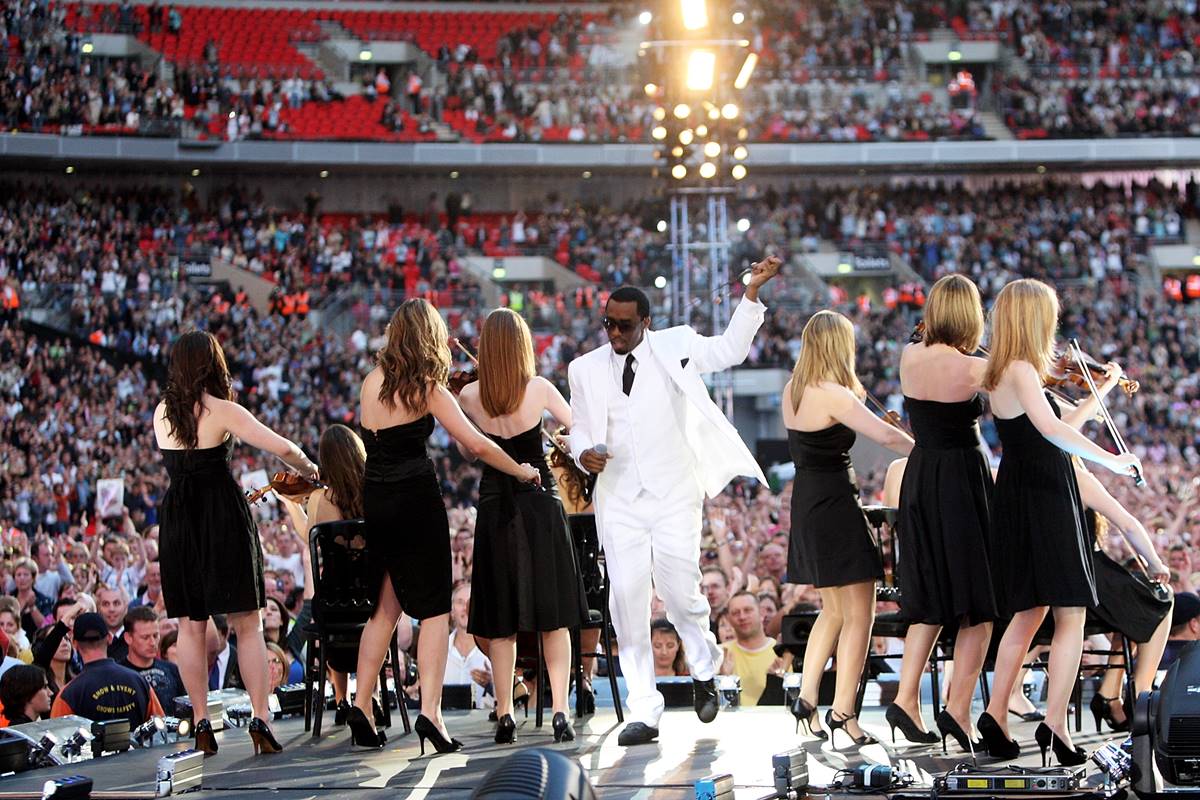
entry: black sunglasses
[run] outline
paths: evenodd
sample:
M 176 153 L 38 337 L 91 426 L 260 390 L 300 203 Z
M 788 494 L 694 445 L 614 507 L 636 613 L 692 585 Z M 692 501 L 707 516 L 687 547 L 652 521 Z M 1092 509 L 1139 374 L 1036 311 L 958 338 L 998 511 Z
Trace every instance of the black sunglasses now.
M 604 316 L 602 319 L 602 324 L 606 330 L 618 329 L 621 333 L 626 334 L 632 332 L 638 323 L 638 321 L 629 319 L 619 320 Z

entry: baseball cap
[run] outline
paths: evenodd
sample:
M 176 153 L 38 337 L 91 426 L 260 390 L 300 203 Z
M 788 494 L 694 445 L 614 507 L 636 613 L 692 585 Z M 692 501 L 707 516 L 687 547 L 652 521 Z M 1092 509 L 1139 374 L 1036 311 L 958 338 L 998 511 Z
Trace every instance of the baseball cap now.
M 101 615 L 93 612 L 79 614 L 75 621 L 73 631 L 74 641 L 101 641 L 106 639 L 108 635 L 108 627 Z
M 1192 592 L 1175 593 L 1175 601 L 1171 624 L 1172 628 L 1182 625 L 1200 616 L 1200 596 Z

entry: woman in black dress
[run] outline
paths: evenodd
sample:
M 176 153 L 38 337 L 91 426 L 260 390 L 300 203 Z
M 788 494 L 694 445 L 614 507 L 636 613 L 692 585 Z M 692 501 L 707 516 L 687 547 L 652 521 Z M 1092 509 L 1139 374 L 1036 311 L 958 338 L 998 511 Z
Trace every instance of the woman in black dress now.
M 461 749 L 461 742 L 448 736 L 441 714 L 441 695 L 448 650 L 452 573 L 449 525 L 438 478 L 425 448 L 436 418 L 456 441 L 487 464 L 525 483 L 538 483 L 541 473 L 528 464 L 519 464 L 469 422 L 447 387 L 450 359 L 446 326 L 432 305 L 421 298 L 402 303 L 387 326 L 387 342 L 378 355 L 378 365 L 363 381 L 360 400 L 366 459 L 363 502 L 368 552 L 386 571 L 375 610 L 360 640 L 355 705 L 347 719 L 356 746 L 381 747 L 385 740 L 372 724 L 372 697 L 377 677 L 402 610 L 421 622 L 417 656 L 421 695 L 421 714 L 413 725 L 423 749 L 428 738 L 439 753 Z
M 154 433 L 171 481 L 159 508 L 162 585 L 167 614 L 180 619 L 178 638 L 179 669 L 195 714 L 196 747 L 211 755 L 218 748 L 207 716 L 208 668 L 205 643 L 208 620 L 213 614 L 226 614 L 237 636 L 238 665 L 251 700 L 254 718 L 248 728 L 257 752 L 277 752 L 281 749 L 265 720 L 269 719 L 267 657 L 260 612 L 265 600 L 261 547 L 257 529 L 244 495 L 228 466 L 235 438 L 273 454 L 304 476 L 316 476 L 317 468 L 296 444 L 274 433 L 233 400 L 231 380 L 220 344 L 210 333 L 194 331 L 182 335 L 171 348 L 166 391 L 154 414 Z
M 1119 637 L 1123 636 L 1136 645 L 1134 680 L 1136 694 L 1150 691 L 1170 633 L 1173 599 L 1169 586 L 1170 570 L 1161 560 L 1144 528 L 1104 487 L 1101 483 L 1076 460 L 1075 465 L 1082 500 L 1086 509 L 1086 523 L 1095 543 L 1095 571 L 1098 606 L 1090 612 L 1098 620 L 1116 631 L 1112 649 L 1120 649 Z M 1129 722 L 1121 703 L 1121 681 L 1125 671 L 1119 666 L 1110 666 L 1091 701 L 1091 706 L 1098 734 L 1103 720 L 1115 731 L 1129 730 Z M 1107 555 L 1102 548 L 1109 529 L 1114 527 L 1122 534 L 1145 567 L 1131 573 Z M 1110 658 L 1110 663 L 1124 660 L 1119 656 Z
M 517 631 L 540 632 L 551 689 L 555 742 L 575 738 L 566 712 L 571 658 L 569 629 L 583 621 L 583 592 L 568 523 L 547 463 L 542 442 L 542 419 L 547 411 L 562 425 L 571 426 L 570 405 L 549 381 L 536 375 L 532 340 L 525 322 L 509 308 L 491 311 L 481 328 L 479 350 L 479 380 L 464 387 L 459 400 L 466 414 L 514 460 L 538 465 L 542 488 L 520 485 L 496 469 L 486 466 L 480 483 L 468 632 L 489 640 L 496 692 L 497 744 L 515 741 L 512 694 Z
M 904 469 L 898 504 L 897 534 L 899 543 L 897 571 L 901 593 L 900 608 L 909 625 L 896 700 L 885 713 L 892 730 L 899 727 L 910 741 L 931 743 L 940 737 L 925 730 L 920 713 L 920 680 L 932 649 L 943 626 L 957 627 L 955 666 L 948 688 L 948 703 L 935 719 L 943 743 L 951 735 L 967 750 L 974 688 L 985 658 L 997 609 L 991 581 L 988 526 L 992 478 L 977 425 L 984 407 L 979 392 L 987 361 L 970 355 L 978 349 L 984 332 L 983 311 L 977 287 L 964 276 L 953 274 L 936 281 L 929 294 L 924 316 L 925 330 L 921 341 L 906 345 L 900 361 L 900 380 L 916 443 Z
M 982 386 L 988 391 L 1003 451 L 996 482 L 991 515 L 993 580 L 1002 612 L 1013 616 L 999 646 L 990 705 L 976 723 L 990 755 L 1005 760 L 1019 756 L 1020 746 L 1007 735 L 1008 700 L 1028 648 L 1048 609 L 1053 608 L 1055 630 L 1050 652 L 1046 721 L 1039 726 L 1035 736 L 1044 755 L 1050 746 L 1063 766 L 1084 763 L 1087 754 L 1073 747 L 1067 725 L 1067 709 L 1081 657 L 1086 609 L 1097 606 L 1091 543 L 1085 529 L 1077 480 L 1070 459 L 1071 454 L 1099 463 L 1120 474 L 1129 474 L 1140 464 L 1135 456 L 1108 453 L 1064 421 L 1043 388 L 1053 357 L 1054 337 L 1058 322 L 1058 300 L 1052 288 L 1036 280 L 1022 279 L 1005 285 L 992 308 L 992 349 Z M 1089 402 L 1071 413 L 1077 417 L 1095 410 Z
M 883 576 L 882 564 L 859 499 L 849 452 L 858 432 L 905 456 L 914 444 L 907 434 L 877 417 L 861 402 L 865 392 L 855 373 L 855 340 L 853 326 L 845 316 L 831 311 L 820 311 L 810 319 L 803 330 L 800 357 L 783 392 L 782 414 L 797 472 L 792 488 L 788 582 L 813 584 L 820 592 L 823 606 L 811 632 L 805 654 L 801 688 L 793 712 L 817 737 L 826 737 L 815 725 L 817 695 L 824 666 L 837 646 L 837 674 L 834 704 L 824 718 L 831 731 L 842 727 L 859 746 L 875 740 L 862 732 L 855 718 L 858 685 L 868 650 L 875 606 L 875 580 Z

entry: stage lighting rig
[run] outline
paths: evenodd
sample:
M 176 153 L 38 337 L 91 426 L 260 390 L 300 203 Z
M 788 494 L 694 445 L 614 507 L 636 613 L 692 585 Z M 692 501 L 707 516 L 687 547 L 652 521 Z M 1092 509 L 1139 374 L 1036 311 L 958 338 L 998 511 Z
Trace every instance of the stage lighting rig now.
M 1135 705 L 1131 733 L 1132 778 L 1134 791 L 1139 797 L 1200 796 L 1200 644 L 1192 643 L 1171 666 L 1157 691 L 1141 693 Z

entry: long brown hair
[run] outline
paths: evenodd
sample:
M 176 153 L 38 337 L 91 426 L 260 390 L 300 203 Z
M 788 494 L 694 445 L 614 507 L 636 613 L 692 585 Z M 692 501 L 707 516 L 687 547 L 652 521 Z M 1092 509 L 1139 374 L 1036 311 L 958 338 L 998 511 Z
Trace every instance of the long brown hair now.
M 1046 380 L 1053 358 L 1053 344 L 1058 322 L 1059 304 L 1055 291 L 1045 283 L 1032 279 L 1019 279 L 1006 284 L 999 293 L 991 311 L 991 353 L 982 384 L 986 390 L 994 390 L 1010 364 L 1022 359 L 1033 365 L 1042 381 Z
M 424 299 L 416 298 L 405 301 L 397 308 L 387 327 L 387 342 L 377 354 L 377 360 L 383 374 L 383 381 L 379 393 L 379 399 L 387 409 L 395 409 L 398 400 L 406 408 L 415 412 L 424 412 L 427 406 L 427 391 L 435 384 L 446 385 L 451 357 L 448 344 L 448 333 L 444 322 L 434 307 Z
M 166 388 L 163 396 L 166 420 L 172 434 L 187 450 L 198 447 L 198 416 L 195 406 L 202 403 L 205 393 L 222 400 L 234 400 L 232 381 L 220 343 L 210 332 L 190 331 L 180 336 L 171 347 Z
M 514 413 L 523 399 L 526 386 L 535 373 L 535 366 L 532 339 L 528 326 L 520 316 L 508 308 L 497 308 L 486 317 L 480 335 L 478 366 L 480 401 L 486 413 L 493 417 Z
M 800 354 L 792 374 L 790 397 L 794 412 L 798 412 L 804 389 L 826 380 L 848 388 L 860 398 L 864 395 L 864 390 L 855 372 L 856 349 L 853 325 L 844 315 L 834 311 L 822 310 L 812 316 L 803 328 Z
M 327 486 L 327 497 L 349 520 L 363 516 L 363 486 L 366 456 L 363 441 L 353 430 L 343 424 L 334 424 L 325 429 L 320 439 L 318 454 L 321 476 Z

